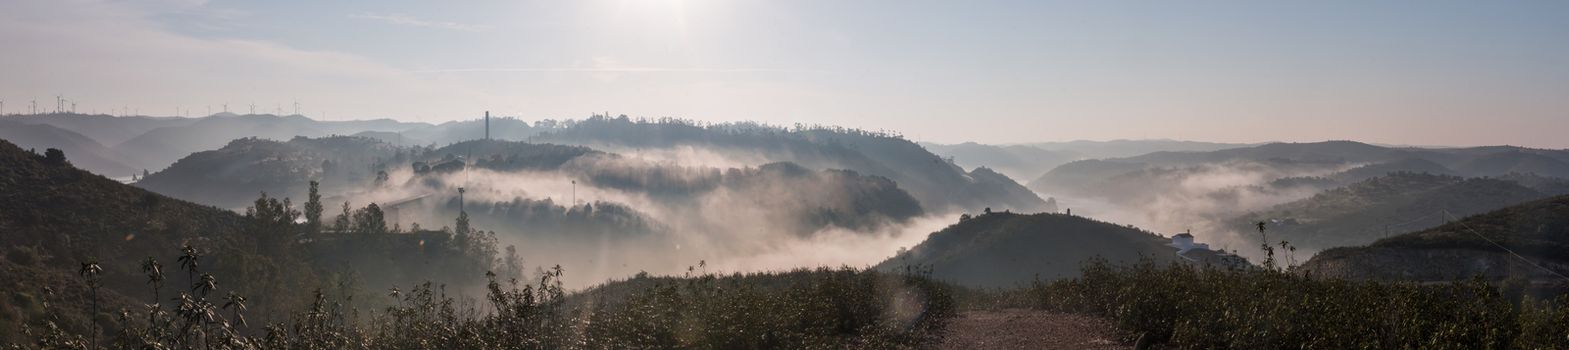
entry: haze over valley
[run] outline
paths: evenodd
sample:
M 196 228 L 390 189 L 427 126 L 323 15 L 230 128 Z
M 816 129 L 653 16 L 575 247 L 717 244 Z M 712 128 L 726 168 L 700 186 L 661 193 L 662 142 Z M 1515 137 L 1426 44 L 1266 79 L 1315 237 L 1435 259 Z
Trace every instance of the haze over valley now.
M 1569 349 L 1569 40 L 1569 2 L 1491 3 L 1454 1 L 1145 3 L 1121 1 L 958 2 L 642 0 L 378 2 L 183 0 L 7 0 L 0 10 L 0 349 L 948 349 Z

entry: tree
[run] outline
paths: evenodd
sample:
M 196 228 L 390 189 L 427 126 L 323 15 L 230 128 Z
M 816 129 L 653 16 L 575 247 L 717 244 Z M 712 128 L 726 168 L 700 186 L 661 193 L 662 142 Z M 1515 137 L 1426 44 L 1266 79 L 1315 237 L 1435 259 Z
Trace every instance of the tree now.
M 307 232 L 314 233 L 319 233 L 322 226 L 321 218 L 324 208 L 321 202 L 321 197 L 318 190 L 319 186 L 319 182 L 314 180 L 309 182 L 309 187 L 308 200 L 305 205 L 305 213 L 307 228 Z
M 352 216 L 349 202 L 345 201 L 342 206 L 342 214 L 335 218 L 334 231 L 340 233 L 345 233 L 351 229 L 351 220 Z
M 355 233 L 366 234 L 382 234 L 387 233 L 387 228 L 383 212 L 376 203 L 371 203 L 366 207 L 356 211 L 353 216 L 353 225 Z
M 63 151 L 55 148 L 48 148 L 45 152 L 45 163 L 48 164 L 55 165 L 66 164 L 66 158 Z
M 456 220 L 455 233 L 461 235 L 469 233 L 471 229 L 469 220 L 468 216 L 465 211 L 460 211 L 460 214 Z

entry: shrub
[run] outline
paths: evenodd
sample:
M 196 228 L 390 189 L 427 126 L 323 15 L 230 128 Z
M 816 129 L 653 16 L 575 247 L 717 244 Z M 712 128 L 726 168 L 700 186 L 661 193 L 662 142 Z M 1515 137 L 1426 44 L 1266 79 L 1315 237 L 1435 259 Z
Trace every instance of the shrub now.
M 1479 279 L 1436 285 L 1315 279 L 1291 273 L 1259 269 L 1227 270 L 1179 265 L 1158 265 L 1148 262 L 1125 266 L 1112 266 L 1101 260 L 1085 264 L 1082 278 L 1035 284 L 1030 290 L 1041 308 L 1063 311 L 1080 312 L 1106 317 L 1126 332 L 1145 335 L 1156 342 L 1179 348 L 1371 348 L 1562 348 L 1569 345 L 1564 326 L 1569 318 L 1563 297 L 1552 303 L 1528 300 L 1517 305 L 1492 284 Z

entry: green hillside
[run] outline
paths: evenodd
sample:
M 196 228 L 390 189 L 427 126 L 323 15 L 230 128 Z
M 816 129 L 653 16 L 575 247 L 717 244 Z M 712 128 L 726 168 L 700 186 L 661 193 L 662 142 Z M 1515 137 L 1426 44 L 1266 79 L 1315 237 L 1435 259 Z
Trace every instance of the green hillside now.
M 990 287 L 1015 287 L 1038 279 L 1052 280 L 1079 276 L 1082 262 L 1098 257 L 1117 262 L 1131 262 L 1147 259 L 1164 262 L 1174 261 L 1176 249 L 1168 246 L 1169 240 L 1149 232 L 1130 227 L 1062 214 L 1021 214 L 994 212 L 969 218 L 929 235 L 925 241 L 877 265 L 875 269 L 889 271 L 902 271 L 907 268 L 924 271 L 928 269 L 934 278 L 963 285 Z
M 1261 221 L 1269 222 L 1269 234 L 1272 241 L 1284 240 L 1309 253 L 1336 247 L 1363 245 L 1391 235 L 1425 229 L 1442 224 L 1444 211 L 1458 215 L 1476 214 L 1546 197 L 1542 192 L 1513 181 L 1489 178 L 1465 178 L 1453 176 L 1415 173 L 1393 173 L 1320 193 L 1309 198 L 1275 206 L 1265 211 L 1246 214 L 1230 221 L 1229 227 L 1247 227 Z
M 1449 280 L 1479 275 L 1495 279 L 1511 277 L 1566 282 L 1542 268 L 1561 274 L 1569 274 L 1569 196 L 1560 196 L 1513 206 L 1447 223 L 1427 230 L 1399 235 L 1377 241 L 1366 246 L 1330 249 L 1320 253 L 1303 266 L 1305 270 L 1318 275 L 1358 279 L 1396 279 L 1430 281 Z

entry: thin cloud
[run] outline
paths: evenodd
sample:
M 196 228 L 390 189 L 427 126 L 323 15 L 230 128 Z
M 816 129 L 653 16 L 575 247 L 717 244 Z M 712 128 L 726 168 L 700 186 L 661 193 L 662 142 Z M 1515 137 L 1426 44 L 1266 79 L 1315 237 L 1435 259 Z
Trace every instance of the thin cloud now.
M 417 18 L 408 15 L 392 13 L 394 14 L 361 13 L 349 15 L 349 18 L 373 20 L 391 24 L 427 28 L 449 30 L 472 32 L 479 32 L 489 30 L 488 26 L 427 20 Z

